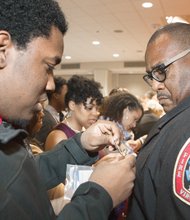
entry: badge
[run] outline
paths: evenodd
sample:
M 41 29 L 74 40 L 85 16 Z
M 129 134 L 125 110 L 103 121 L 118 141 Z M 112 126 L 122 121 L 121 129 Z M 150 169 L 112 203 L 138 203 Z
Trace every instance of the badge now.
M 182 201 L 188 205 L 190 205 L 190 138 L 189 138 L 184 145 L 180 151 L 177 158 L 174 169 L 173 178 L 173 190 L 176 196 Z

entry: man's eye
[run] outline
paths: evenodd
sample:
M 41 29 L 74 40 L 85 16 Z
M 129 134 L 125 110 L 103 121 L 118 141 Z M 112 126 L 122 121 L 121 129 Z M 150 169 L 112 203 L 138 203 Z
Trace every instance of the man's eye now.
M 153 77 L 151 73 L 148 73 L 148 75 L 149 79 L 153 80 Z
M 50 65 L 48 63 L 48 71 L 52 71 L 50 72 L 54 71 L 55 67 L 56 66 Z
M 160 68 L 162 67 L 155 69 L 155 73 L 160 74 L 165 74 L 166 71 L 165 68 Z

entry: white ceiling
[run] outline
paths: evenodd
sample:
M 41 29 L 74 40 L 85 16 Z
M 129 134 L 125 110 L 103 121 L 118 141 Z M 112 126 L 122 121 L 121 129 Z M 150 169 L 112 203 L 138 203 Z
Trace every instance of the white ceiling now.
M 65 60 L 63 57 L 63 63 L 73 63 L 119 61 L 144 61 L 144 54 L 147 42 L 152 33 L 160 26 L 166 23 L 164 19 L 167 16 L 182 16 L 187 19 L 189 19 L 190 9 L 190 0 L 150 0 L 155 5 L 149 9 L 142 8 L 141 4 L 145 1 L 142 0 L 58 0 L 64 12 L 69 23 L 69 30 L 65 37 L 65 44 L 64 55 L 69 55 L 73 58 L 70 60 Z M 92 40 L 98 40 L 102 43 L 98 46 L 92 46 Z M 111 57 L 113 53 L 119 53 L 121 57 L 115 58 Z M 122 33 L 115 33 L 114 30 L 122 30 Z

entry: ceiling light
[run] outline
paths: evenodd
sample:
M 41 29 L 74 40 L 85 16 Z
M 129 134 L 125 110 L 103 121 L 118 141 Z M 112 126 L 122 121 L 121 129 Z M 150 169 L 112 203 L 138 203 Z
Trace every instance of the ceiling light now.
M 117 29 L 113 31 L 116 33 L 123 33 L 123 30 Z
M 71 58 L 71 56 L 67 56 L 69 55 L 65 56 L 66 61 L 67 60 L 70 60 Z
M 167 15 L 166 20 L 168 24 L 171 23 L 181 22 L 182 23 L 188 23 L 186 20 L 178 16 L 168 16 Z
M 153 7 L 153 3 L 149 2 L 144 2 L 143 4 L 142 2 L 142 7 L 146 8 L 150 8 Z
M 100 42 L 98 41 L 93 41 L 92 44 L 95 45 L 100 45 Z
M 114 59 L 115 58 L 119 57 L 119 54 L 115 53 L 113 55 Z

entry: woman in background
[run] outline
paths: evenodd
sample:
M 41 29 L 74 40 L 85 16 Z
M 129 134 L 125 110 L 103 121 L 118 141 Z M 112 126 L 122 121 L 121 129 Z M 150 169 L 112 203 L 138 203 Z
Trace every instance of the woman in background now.
M 65 105 L 67 109 L 68 113 L 65 118 L 64 121 L 57 125 L 52 132 L 50 132 L 46 140 L 45 145 L 45 150 L 49 150 L 62 140 L 67 139 L 71 137 L 75 134 L 80 132 L 84 129 L 88 128 L 92 124 L 96 122 L 99 116 L 99 108 L 102 102 L 103 98 L 101 91 L 100 92 L 101 87 L 100 83 L 82 76 L 74 75 L 68 80 L 67 87 L 68 85 L 68 91 L 65 97 Z
M 100 93 L 101 86 L 99 83 L 82 76 L 74 75 L 68 80 L 67 87 L 68 85 L 68 90 L 65 97 L 65 105 L 68 112 L 64 120 L 55 127 L 49 134 L 47 138 L 44 146 L 46 151 L 52 149 L 55 145 L 61 141 L 69 138 L 87 128 L 92 124 L 96 122 L 99 116 L 99 107 L 101 104 L 103 97 L 101 91 Z M 57 194 L 55 190 L 49 190 L 49 197 L 52 199 L 58 199 L 64 196 L 64 189 L 60 194 L 60 190 Z M 60 184 L 63 186 L 64 188 L 64 184 Z
M 28 125 L 26 129 L 27 130 L 29 134 L 27 138 L 27 140 L 29 143 L 33 154 L 35 155 L 43 152 L 40 147 L 40 143 L 38 141 L 35 137 L 35 134 L 40 130 L 42 126 L 43 120 L 42 120 L 44 116 L 43 109 L 45 100 L 44 102 L 39 103 L 39 111 L 35 113 L 32 119 L 31 119 L 29 124 Z
M 133 134 L 132 129 L 136 127 L 137 124 L 143 115 L 143 108 L 141 104 L 136 97 L 128 92 L 117 92 L 117 93 L 110 96 L 106 98 L 104 105 L 104 108 L 102 108 L 102 117 L 107 120 L 115 121 L 120 129 L 123 135 L 123 141 L 127 141 L 133 138 Z M 112 211 L 110 215 L 109 220 L 116 220 L 125 219 L 125 218 L 127 214 L 127 201 L 125 201 L 122 203 Z M 101 158 L 111 152 L 115 150 L 112 146 L 109 146 L 108 149 L 104 149 L 100 152 L 100 156 Z
M 133 139 L 133 133 L 132 131 L 136 126 L 139 121 L 143 115 L 143 107 L 137 98 L 133 95 L 128 92 L 123 92 L 121 93 L 117 93 L 106 98 L 104 105 L 104 107 L 102 110 L 101 115 L 102 113 L 101 118 L 103 118 L 107 120 L 115 121 L 120 129 L 123 135 L 123 140 L 126 141 Z

